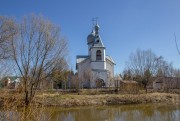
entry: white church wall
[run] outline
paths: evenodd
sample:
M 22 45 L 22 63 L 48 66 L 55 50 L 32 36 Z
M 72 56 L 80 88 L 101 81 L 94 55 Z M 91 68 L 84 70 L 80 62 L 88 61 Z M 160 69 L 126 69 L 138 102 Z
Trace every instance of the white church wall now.
M 110 76 L 113 77 L 114 77 L 114 64 L 113 63 L 106 59 L 106 69 L 110 72 Z
M 105 85 L 107 88 L 109 83 L 108 82 L 108 78 L 107 71 L 92 71 L 93 77 L 93 79 L 91 81 L 91 87 L 94 88 L 96 87 L 96 81 L 99 77 L 99 79 L 103 79 L 105 83 Z
M 105 69 L 105 62 L 103 61 L 93 61 L 95 62 L 91 62 L 91 68 L 94 69 L 103 69 L 101 70 Z
M 86 79 L 83 77 L 85 77 L 84 73 L 88 71 L 86 70 L 90 70 L 90 59 L 88 59 L 78 64 L 78 73 L 79 83 L 81 87 L 86 83 Z

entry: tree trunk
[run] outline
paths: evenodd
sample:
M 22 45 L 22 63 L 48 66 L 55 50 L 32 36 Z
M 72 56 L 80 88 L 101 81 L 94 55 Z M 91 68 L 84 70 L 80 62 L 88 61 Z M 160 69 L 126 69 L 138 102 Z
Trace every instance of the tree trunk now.
M 24 101 L 25 105 L 24 106 L 24 110 L 23 115 L 24 113 L 23 118 L 24 121 L 25 121 L 29 120 L 28 119 L 27 115 L 28 117 L 28 109 L 29 105 L 28 92 L 25 92 L 25 97 Z
M 28 107 L 29 105 L 28 92 L 26 92 L 25 95 L 25 101 L 24 99 L 25 103 L 25 107 Z
M 147 95 L 147 84 L 144 85 L 144 87 Z

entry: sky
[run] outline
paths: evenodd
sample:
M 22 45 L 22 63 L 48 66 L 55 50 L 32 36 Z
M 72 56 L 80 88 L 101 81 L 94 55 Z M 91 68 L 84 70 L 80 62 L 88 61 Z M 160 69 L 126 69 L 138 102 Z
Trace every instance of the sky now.
M 111 56 L 114 60 L 116 64 L 115 69 L 115 74 L 121 73 L 125 67 L 126 61 L 128 61 L 130 54 L 138 49 L 145 50 L 151 49 L 155 54 L 159 56 L 163 56 L 165 60 L 173 63 L 174 68 L 180 68 L 180 56 L 177 51 L 174 39 L 174 32 L 176 35 L 177 41 L 180 48 L 180 0 L 28 0 L 0 0 L 0 15 L 13 17 L 17 19 L 17 20 L 21 20 L 23 16 L 28 15 L 35 14 L 43 16 L 52 22 L 60 26 L 61 30 L 61 35 L 68 40 L 69 48 L 69 53 L 68 60 L 71 68 L 75 70 L 76 59 L 76 55 L 88 55 L 87 37 L 92 30 L 92 19 L 98 16 L 98 23 L 100 27 L 100 34 L 103 42 L 106 48 L 106 54 Z

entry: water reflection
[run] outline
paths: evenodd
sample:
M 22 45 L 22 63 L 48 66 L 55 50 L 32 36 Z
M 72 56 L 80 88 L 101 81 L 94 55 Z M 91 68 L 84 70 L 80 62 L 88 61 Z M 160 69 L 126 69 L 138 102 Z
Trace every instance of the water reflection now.
M 115 106 L 110 106 L 92 107 L 72 108 L 63 109 L 61 108 L 57 108 L 53 110 L 53 112 L 51 116 L 51 120 L 56 121 L 180 121 L 180 107 L 176 106 L 164 105 L 153 105 L 147 104 L 149 105 L 135 105 Z M 45 112 L 48 113 L 48 112 L 49 111 Z
M 54 121 L 180 121 L 180 106 L 168 105 L 147 104 L 145 105 L 133 105 L 113 106 L 107 106 L 89 107 L 69 108 L 39 108 L 31 107 L 31 111 L 30 109 L 31 114 L 29 115 L 28 116 L 28 120 L 37 121 L 49 121 L 47 120 Z M 7 121 L 16 121 L 24 119 L 22 111 L 22 109 L 12 111 L 6 110 L 0 110 L 0 120 Z

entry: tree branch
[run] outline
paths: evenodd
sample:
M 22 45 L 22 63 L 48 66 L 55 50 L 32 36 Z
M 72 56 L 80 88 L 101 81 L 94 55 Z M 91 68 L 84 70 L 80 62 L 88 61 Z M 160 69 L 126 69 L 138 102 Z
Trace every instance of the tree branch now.
M 174 39 L 175 37 L 174 41 L 175 39 L 176 48 L 178 52 L 179 56 L 180 55 L 180 51 L 178 46 L 175 33 L 174 34 Z

